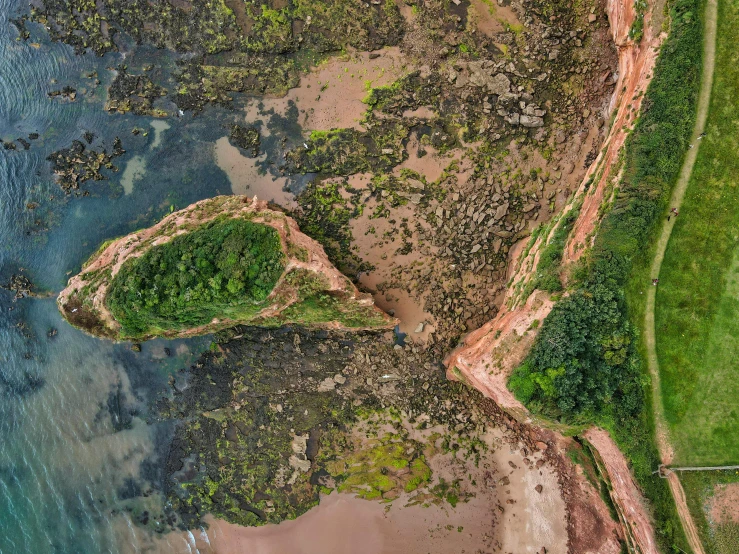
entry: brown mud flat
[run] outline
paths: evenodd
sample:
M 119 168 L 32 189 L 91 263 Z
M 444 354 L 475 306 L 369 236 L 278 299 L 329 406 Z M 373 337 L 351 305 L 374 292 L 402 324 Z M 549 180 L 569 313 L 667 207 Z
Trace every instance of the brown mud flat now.
M 367 107 L 362 100 L 367 96 L 369 88 L 389 85 L 409 71 L 409 61 L 397 47 L 387 47 L 374 53 L 351 51 L 344 55 L 331 58 L 301 77 L 299 85 L 289 90 L 284 96 L 253 99 L 246 105 L 245 114 L 246 121 L 254 121 L 268 113 L 286 114 L 292 103 L 297 107 L 299 114 L 298 122 L 303 129 L 310 131 L 324 131 L 340 128 L 348 128 L 363 129 L 361 121 Z
M 427 459 L 434 475 L 453 483 L 462 491 L 471 495 L 454 506 L 435 503 L 404 493 L 394 500 L 381 502 L 366 500 L 344 493 L 322 494 L 319 505 L 296 519 L 262 527 L 243 527 L 209 516 L 203 519 L 207 528 L 167 538 L 167 542 L 153 540 L 151 547 L 154 552 L 188 552 L 187 547 L 195 547 L 204 554 L 229 554 L 241 552 L 315 554 L 343 554 L 347 552 L 367 554 L 445 554 L 449 552 L 524 552 L 557 554 L 594 552 L 612 554 L 620 552 L 620 529 L 610 517 L 598 494 L 576 469 L 565 461 L 561 445 L 531 439 L 552 439 L 550 435 L 518 427 L 515 436 L 504 426 L 488 430 L 483 440 L 491 447 L 491 453 L 475 463 L 461 461 L 448 453 Z M 180 551 L 178 541 L 185 543 Z

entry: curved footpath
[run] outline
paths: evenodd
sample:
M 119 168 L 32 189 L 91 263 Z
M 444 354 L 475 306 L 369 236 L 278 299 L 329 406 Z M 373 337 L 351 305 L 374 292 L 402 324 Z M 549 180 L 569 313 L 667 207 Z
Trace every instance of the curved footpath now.
M 695 147 L 688 150 L 670 201 L 670 207 L 680 208 L 698 154 L 700 142 L 697 137 L 704 131 L 709 107 L 715 62 L 718 0 L 707 0 L 705 11 L 703 66 L 701 85 L 698 101 L 696 120 L 691 139 Z M 669 432 L 665 419 L 662 401 L 658 359 L 656 351 L 655 322 L 655 309 L 656 287 L 649 286 L 647 294 L 644 333 L 648 366 L 652 381 L 653 406 L 658 447 L 662 463 L 667 465 L 672 461 L 673 452 L 669 440 Z M 695 554 L 705 554 L 694 522 L 690 514 L 682 487 L 678 477 L 674 472 L 668 472 L 668 481 L 689 543 Z M 651 268 L 651 277 L 658 278 L 666 249 L 676 218 L 664 221 Z

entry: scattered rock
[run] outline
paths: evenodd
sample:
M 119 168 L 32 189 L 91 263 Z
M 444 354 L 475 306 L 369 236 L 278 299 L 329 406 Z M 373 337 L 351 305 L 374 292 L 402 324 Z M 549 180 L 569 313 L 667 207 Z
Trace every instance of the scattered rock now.
M 333 378 L 328 377 L 319 383 L 317 390 L 319 392 L 326 392 L 330 391 L 334 389 L 337 383 Z
M 544 125 L 544 121 L 542 117 L 526 115 L 521 115 L 519 119 L 520 124 L 524 127 L 531 128 L 541 127 Z

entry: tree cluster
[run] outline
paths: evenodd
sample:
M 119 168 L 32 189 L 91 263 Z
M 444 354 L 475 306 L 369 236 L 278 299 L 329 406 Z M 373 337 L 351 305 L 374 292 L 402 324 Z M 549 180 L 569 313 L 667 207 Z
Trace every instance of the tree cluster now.
M 113 280 L 106 302 L 111 312 L 127 333 L 133 335 L 146 334 L 151 329 L 175 329 L 206 324 L 214 317 L 221 317 L 234 308 L 254 306 L 267 298 L 284 269 L 284 257 L 278 232 L 271 227 L 239 219 L 217 219 L 189 233 L 177 237 L 165 244 L 153 247 L 143 255 L 125 262 Z

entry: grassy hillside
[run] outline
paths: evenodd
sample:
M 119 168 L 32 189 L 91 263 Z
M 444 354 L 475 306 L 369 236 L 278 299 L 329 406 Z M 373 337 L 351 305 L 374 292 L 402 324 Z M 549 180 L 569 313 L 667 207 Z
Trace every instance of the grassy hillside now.
M 657 351 L 659 358 L 665 414 L 670 424 L 677 462 L 687 465 L 719 465 L 739 462 L 739 281 L 739 56 L 736 49 L 739 38 L 739 5 L 734 2 L 719 2 L 716 68 L 706 131 L 679 216 L 668 246 L 662 268 L 656 304 Z

